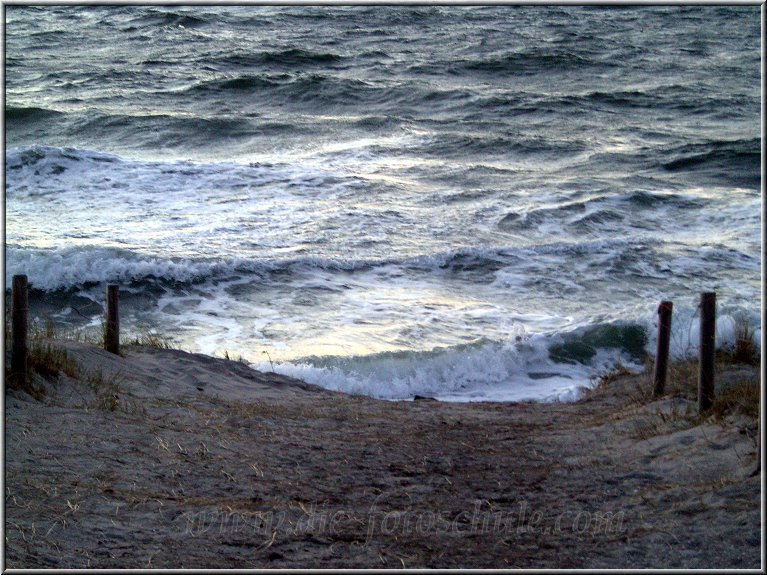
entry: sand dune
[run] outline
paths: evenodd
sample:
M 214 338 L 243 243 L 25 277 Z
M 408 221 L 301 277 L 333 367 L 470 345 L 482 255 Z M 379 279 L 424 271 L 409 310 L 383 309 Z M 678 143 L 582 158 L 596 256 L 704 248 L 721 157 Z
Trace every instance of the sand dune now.
M 644 400 L 648 375 L 623 376 L 574 404 L 389 402 L 334 393 L 280 375 L 257 373 L 241 363 L 173 350 L 126 347 L 121 358 L 83 344 L 61 342 L 87 375 L 73 379 L 60 374 L 41 402 L 15 390 L 5 396 L 5 488 L 6 568 L 380 568 L 455 567 L 478 568 L 760 568 L 761 560 L 760 476 L 750 476 L 756 465 L 756 423 L 748 417 L 700 420 L 688 415 L 696 406 L 679 397 Z M 743 376 L 743 368 L 719 375 L 720 381 Z

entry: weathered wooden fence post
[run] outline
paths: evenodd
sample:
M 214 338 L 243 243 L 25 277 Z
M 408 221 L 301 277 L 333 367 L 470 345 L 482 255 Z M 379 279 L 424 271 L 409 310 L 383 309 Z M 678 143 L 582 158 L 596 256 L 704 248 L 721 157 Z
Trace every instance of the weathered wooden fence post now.
M 104 342 L 105 350 L 115 354 L 119 354 L 119 286 L 116 284 L 107 284 L 106 321 Z
M 703 292 L 700 297 L 700 331 L 698 395 L 699 413 L 706 411 L 713 403 L 715 394 L 714 387 L 714 373 L 716 334 L 716 294 L 712 292 Z
M 672 301 L 662 301 L 658 309 L 659 316 L 654 379 L 654 395 L 658 397 L 664 394 L 667 373 L 673 305 Z
M 28 343 L 28 287 L 26 275 L 14 275 L 12 279 L 12 336 L 13 340 L 12 347 L 11 369 L 12 377 L 21 383 L 25 380 L 27 371 Z

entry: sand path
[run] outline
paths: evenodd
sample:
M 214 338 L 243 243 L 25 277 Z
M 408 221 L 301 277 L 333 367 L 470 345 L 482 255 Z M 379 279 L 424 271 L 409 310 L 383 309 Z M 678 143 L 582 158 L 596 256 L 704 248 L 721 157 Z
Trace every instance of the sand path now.
M 276 374 L 258 374 L 240 363 L 177 351 L 130 347 L 121 358 L 82 344 L 62 342 L 81 366 L 103 375 L 100 388 L 62 376 L 41 402 L 15 391 L 5 397 L 5 486 L 6 567 L 11 568 L 418 568 L 760 568 L 761 562 L 760 476 L 750 477 L 756 461 L 755 424 L 745 419 L 702 422 L 680 415 L 696 407 L 682 398 L 638 401 L 648 384 L 646 375 L 621 378 L 574 404 L 390 402 L 329 392 Z

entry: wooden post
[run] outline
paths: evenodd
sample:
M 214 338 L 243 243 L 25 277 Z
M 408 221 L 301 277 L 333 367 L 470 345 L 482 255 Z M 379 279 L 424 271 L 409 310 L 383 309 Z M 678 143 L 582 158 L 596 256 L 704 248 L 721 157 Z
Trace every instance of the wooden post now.
M 28 288 L 26 275 L 15 275 L 12 279 L 12 336 L 13 340 L 12 347 L 11 369 L 12 377 L 21 383 L 26 380 L 28 349 L 27 341 L 28 335 Z
M 105 350 L 119 355 L 119 286 L 116 284 L 107 284 L 106 325 L 104 343 Z
M 750 476 L 753 477 L 760 474 L 761 469 L 761 448 L 762 442 L 761 435 L 762 427 L 761 420 L 760 416 L 758 420 L 757 437 L 757 461 L 756 468 L 751 472 Z M 761 409 L 761 397 L 760 399 L 760 413 L 764 413 Z
M 705 292 L 700 295 L 700 335 L 699 358 L 699 372 L 698 395 L 699 413 L 703 413 L 712 406 L 714 398 L 714 375 L 716 315 L 716 294 L 712 292 Z
M 659 316 L 654 379 L 654 394 L 657 398 L 665 393 L 665 387 L 667 371 L 669 351 L 673 305 L 672 301 L 662 301 L 658 309 Z

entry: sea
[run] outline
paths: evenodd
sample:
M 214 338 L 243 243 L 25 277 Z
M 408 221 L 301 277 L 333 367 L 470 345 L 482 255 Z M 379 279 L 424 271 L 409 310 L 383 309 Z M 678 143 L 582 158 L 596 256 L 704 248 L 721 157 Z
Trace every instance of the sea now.
M 682 357 L 697 353 L 700 292 L 717 294 L 717 341 L 722 347 L 733 343 L 735 322 L 748 321 L 761 348 L 762 261 L 761 129 L 761 5 L 559 6 L 503 5 L 161 6 L 4 6 L 5 278 L 7 311 L 12 275 L 28 274 L 33 325 L 99 334 L 107 283 L 119 283 L 122 341 L 155 335 L 182 349 L 235 359 L 336 390 L 391 400 L 428 396 L 447 401 L 571 401 L 605 372 L 623 367 L 641 372 L 655 351 L 659 302 L 673 300 L 672 355 Z

